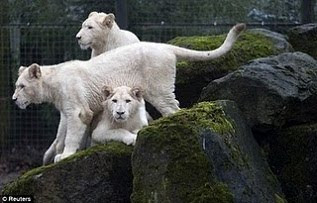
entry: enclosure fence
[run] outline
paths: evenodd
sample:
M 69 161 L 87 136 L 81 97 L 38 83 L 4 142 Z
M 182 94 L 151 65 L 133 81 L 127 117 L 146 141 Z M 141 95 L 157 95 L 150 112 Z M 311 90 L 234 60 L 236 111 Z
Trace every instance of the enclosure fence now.
M 80 50 L 75 37 L 81 26 L 81 22 L 87 18 L 88 14 L 92 11 L 115 13 L 119 25 L 134 32 L 141 40 L 146 41 L 166 42 L 177 36 L 202 35 L 218 34 L 227 31 L 229 27 L 238 22 L 246 22 L 252 27 L 265 27 L 280 31 L 289 27 L 300 24 L 303 15 L 310 12 L 302 12 L 303 6 L 299 0 L 242 0 L 238 1 L 228 0 L 194 0 L 180 0 L 176 1 L 170 0 L 88 0 L 46 0 L 32 1 L 4 0 L 0 3 L 0 156 L 18 147 L 30 146 L 36 148 L 47 148 L 55 137 L 59 120 L 59 114 L 51 104 L 31 105 L 25 110 L 19 109 L 11 100 L 17 75 L 17 71 L 20 65 L 28 65 L 35 63 L 49 65 L 75 59 L 85 60 L 90 58 L 90 51 Z M 310 8 L 315 9 L 315 3 Z

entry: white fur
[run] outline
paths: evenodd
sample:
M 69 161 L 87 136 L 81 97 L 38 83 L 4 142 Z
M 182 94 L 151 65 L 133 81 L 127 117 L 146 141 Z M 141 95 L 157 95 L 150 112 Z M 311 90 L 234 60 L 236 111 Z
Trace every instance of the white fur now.
M 91 57 L 97 56 L 105 52 L 122 46 L 140 42 L 136 35 L 131 32 L 125 30 L 121 30 L 115 22 L 115 18 L 113 14 L 108 14 L 101 12 L 99 13 L 95 12 L 91 12 L 88 18 L 82 23 L 82 27 L 76 36 L 79 44 L 82 49 L 86 49 L 91 48 L 92 50 Z
M 212 51 L 196 51 L 165 44 L 141 42 L 126 46 L 121 47 L 95 57 L 87 61 L 79 61 L 77 60 L 49 66 L 41 66 L 34 64 L 28 67 L 21 67 L 19 71 L 20 75 L 16 83 L 16 89 L 12 97 L 18 106 L 23 109 L 32 103 L 38 103 L 49 102 L 55 104 L 56 108 L 65 116 L 61 120 L 57 137 L 57 141 L 53 143 L 52 149 L 60 143 L 59 137 L 64 139 L 64 147 L 63 151 L 56 160 L 62 159 L 74 153 L 81 148 L 82 143 L 86 140 L 85 133 L 92 120 L 93 116 L 102 110 L 102 104 L 103 98 L 101 90 L 104 85 L 113 87 L 124 86 L 133 87 L 138 86 L 144 89 L 143 98 L 150 103 L 164 116 L 171 114 L 179 109 L 178 102 L 175 98 L 174 91 L 174 85 L 176 73 L 176 65 L 177 59 L 202 60 L 210 60 L 221 56 L 230 50 L 245 25 L 241 24 L 231 29 L 223 45 L 217 49 Z M 46 154 L 45 160 L 51 160 L 53 155 L 58 154 L 56 149 L 54 154 L 50 149 Z
M 136 140 L 138 131 L 144 126 L 148 125 L 147 117 L 146 116 L 145 103 L 139 90 L 140 89 L 132 89 L 129 87 L 121 86 L 109 91 L 106 101 L 102 103 L 104 108 L 101 118 L 92 134 L 92 145 L 100 143 L 104 143 L 112 140 L 124 142 L 125 144 L 130 145 L 130 144 L 134 145 Z

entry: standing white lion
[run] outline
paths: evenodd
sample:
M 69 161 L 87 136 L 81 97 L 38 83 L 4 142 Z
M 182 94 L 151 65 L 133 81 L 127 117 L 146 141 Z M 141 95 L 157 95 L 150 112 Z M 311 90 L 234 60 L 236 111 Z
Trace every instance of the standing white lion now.
M 128 145 L 134 145 L 136 140 L 138 131 L 144 126 L 148 125 L 145 108 L 145 103 L 142 94 L 142 90 L 137 87 L 132 88 L 124 86 L 121 86 L 113 89 L 110 87 L 105 86 L 103 90 L 106 100 L 102 103 L 103 107 L 103 112 L 97 126 L 92 133 L 92 145 L 100 143 L 104 143 L 111 140 L 121 141 Z
M 245 24 L 238 24 L 231 29 L 224 42 L 219 48 L 211 51 L 197 51 L 166 44 L 143 42 L 121 47 L 95 57 L 87 61 L 81 61 L 77 60 L 49 66 L 41 66 L 34 64 L 28 67 L 21 67 L 19 71 L 19 76 L 16 82 L 16 88 L 12 98 L 21 109 L 25 109 L 31 103 L 38 103 L 48 102 L 53 103 L 61 113 L 61 121 L 56 140 L 60 137 L 65 137 L 63 152 L 58 156 L 61 160 L 73 154 L 81 148 L 82 143 L 86 140 L 85 133 L 91 122 L 94 115 L 98 113 L 102 110 L 103 93 L 100 91 L 104 85 L 114 87 L 123 86 L 134 87 L 136 86 L 144 88 L 144 99 L 150 103 L 164 116 L 171 114 L 179 109 L 179 104 L 175 97 L 174 91 L 175 87 L 176 63 L 179 60 L 189 60 L 193 61 L 204 60 L 211 60 L 220 57 L 230 50 L 240 34 L 245 28 Z M 53 149 L 53 153 L 48 153 L 48 156 L 57 155 Z M 51 157 L 45 157 L 49 161 Z
M 86 20 L 82 23 L 82 27 L 76 36 L 79 44 L 82 49 L 86 49 L 90 48 L 92 49 L 91 58 L 99 55 L 105 52 L 122 46 L 140 42 L 137 36 L 131 32 L 125 30 L 121 30 L 115 21 L 115 16 L 111 13 L 107 14 L 102 12 L 98 13 L 99 12 L 91 12 Z

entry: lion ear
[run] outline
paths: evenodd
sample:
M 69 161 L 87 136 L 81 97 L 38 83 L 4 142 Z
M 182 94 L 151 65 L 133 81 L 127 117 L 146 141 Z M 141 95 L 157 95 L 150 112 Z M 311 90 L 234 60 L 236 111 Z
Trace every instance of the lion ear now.
M 138 99 L 140 101 L 141 100 L 143 96 L 143 92 L 144 92 L 142 88 L 138 87 L 133 87 L 131 90 L 131 92 L 133 96 L 134 97 Z
M 32 63 L 34 64 L 30 65 L 28 70 L 29 72 L 29 77 L 31 78 L 35 78 L 39 79 L 41 76 L 41 70 L 39 65 L 35 63 Z
M 99 13 L 95 11 L 94 11 L 90 13 L 88 17 L 89 18 Z
M 19 77 L 22 73 L 27 67 L 25 66 L 20 66 L 19 70 L 18 71 L 18 75 Z
M 112 87 L 108 86 L 104 86 L 102 89 L 102 92 L 105 99 L 107 99 L 113 92 L 113 91 Z
M 115 15 L 111 13 L 110 13 L 105 16 L 102 24 L 105 26 L 109 27 L 107 28 L 112 28 L 113 25 L 115 20 Z

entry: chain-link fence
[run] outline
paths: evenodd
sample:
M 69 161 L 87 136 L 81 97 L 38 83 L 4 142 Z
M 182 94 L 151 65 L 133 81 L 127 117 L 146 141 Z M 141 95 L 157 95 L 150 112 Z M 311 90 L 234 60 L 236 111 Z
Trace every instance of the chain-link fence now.
M 73 59 L 88 59 L 90 55 L 89 51 L 82 51 L 77 44 L 75 36 L 81 26 L 81 22 L 86 18 L 91 11 L 114 12 L 122 25 L 135 33 L 142 41 L 150 41 L 165 42 L 177 36 L 192 35 L 203 35 L 219 33 L 227 31 L 229 27 L 237 22 L 246 22 L 252 26 L 266 26 L 279 30 L 289 26 L 293 26 L 300 23 L 301 15 L 301 0 L 242 0 L 238 1 L 228 0 L 198 0 L 194 1 L 188 0 L 116 0 L 39 0 L 35 1 L 29 0 L 24 1 L 14 0 L 1 0 L 0 5 L 0 140 L 0 152 L 9 151 L 14 147 L 28 145 L 38 148 L 46 148 L 54 139 L 59 119 L 59 115 L 52 105 L 31 105 L 25 110 L 18 109 L 11 100 L 14 88 L 14 83 L 17 77 L 17 70 L 20 65 L 28 65 L 32 63 L 45 64 L 54 64 Z

